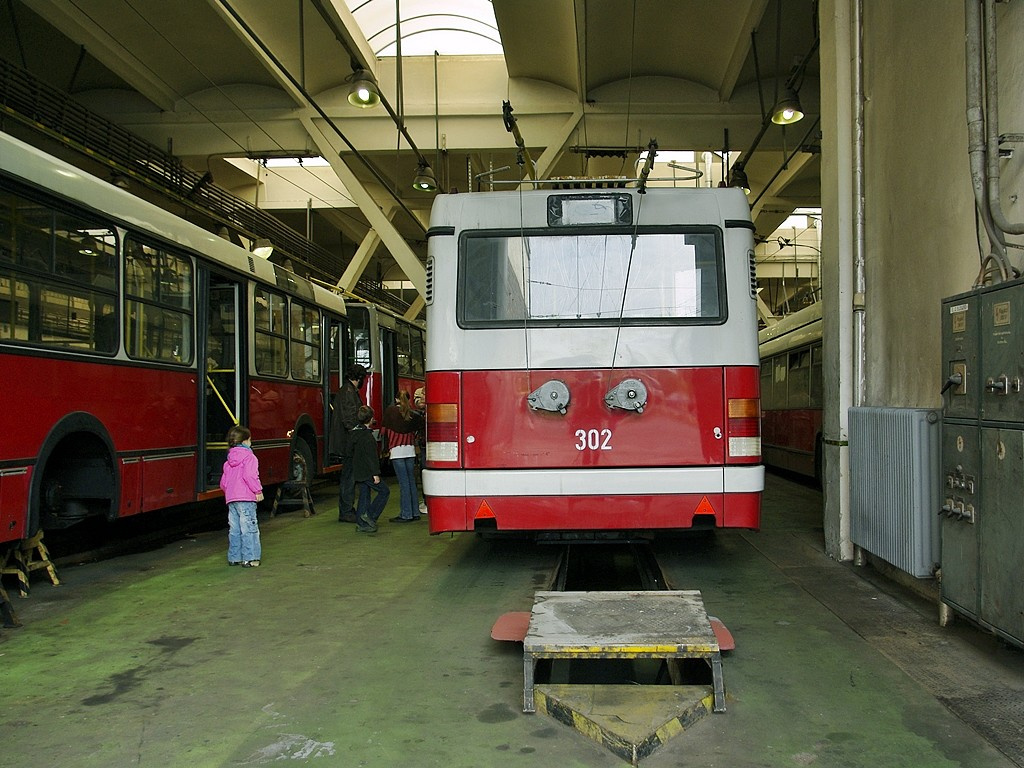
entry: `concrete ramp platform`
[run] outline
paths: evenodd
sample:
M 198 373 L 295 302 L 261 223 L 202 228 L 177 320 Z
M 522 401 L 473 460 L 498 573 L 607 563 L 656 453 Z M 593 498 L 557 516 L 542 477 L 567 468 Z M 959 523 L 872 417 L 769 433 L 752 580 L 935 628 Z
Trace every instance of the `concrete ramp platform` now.
M 725 712 L 725 694 L 718 637 L 706 612 L 699 590 L 681 591 L 581 592 L 538 592 L 524 639 L 524 712 L 541 711 L 587 735 L 634 764 L 709 712 Z M 534 684 L 535 668 L 540 659 L 586 661 L 617 659 L 663 659 L 674 685 Z M 692 658 L 706 662 L 711 671 L 712 686 L 688 685 L 679 664 Z
M 714 694 L 711 686 L 690 685 L 672 686 L 574 685 L 550 685 L 535 686 L 536 712 L 548 715 L 602 745 L 632 765 L 636 764 L 712 711 Z

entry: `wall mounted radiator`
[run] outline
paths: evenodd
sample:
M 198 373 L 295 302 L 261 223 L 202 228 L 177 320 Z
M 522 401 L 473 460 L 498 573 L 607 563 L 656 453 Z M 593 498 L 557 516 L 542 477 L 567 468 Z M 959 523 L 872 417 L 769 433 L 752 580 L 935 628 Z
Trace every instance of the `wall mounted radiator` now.
M 939 561 L 938 484 L 940 460 L 941 412 L 934 409 L 879 407 L 860 407 L 849 409 L 849 431 L 851 486 L 851 540 L 859 547 L 918 578 L 930 577 Z

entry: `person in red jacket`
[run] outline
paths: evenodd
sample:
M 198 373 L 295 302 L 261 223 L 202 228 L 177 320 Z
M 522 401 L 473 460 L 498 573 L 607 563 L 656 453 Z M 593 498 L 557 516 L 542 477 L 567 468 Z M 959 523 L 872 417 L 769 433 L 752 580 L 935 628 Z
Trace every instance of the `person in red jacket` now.
M 423 426 L 422 416 L 411 407 L 409 393 L 403 390 L 399 394 L 394 404 L 385 409 L 382 419 L 383 434 L 387 442 L 390 461 L 399 483 L 400 494 L 399 501 L 400 514 L 390 520 L 401 523 L 415 521 L 420 519 L 418 508 L 418 493 L 415 478 L 415 460 L 417 433 Z
M 259 475 L 258 461 L 251 447 L 251 433 L 245 426 L 235 425 L 229 429 L 226 438 L 229 447 L 220 482 L 228 507 L 228 564 L 255 567 L 260 566 L 261 546 L 256 507 L 264 497 Z

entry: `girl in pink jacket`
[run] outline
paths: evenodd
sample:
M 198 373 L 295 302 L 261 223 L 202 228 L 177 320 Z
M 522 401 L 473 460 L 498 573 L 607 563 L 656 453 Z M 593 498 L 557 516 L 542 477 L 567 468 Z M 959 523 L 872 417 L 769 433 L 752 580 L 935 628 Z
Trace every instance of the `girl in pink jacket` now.
M 228 564 L 255 567 L 260 566 L 261 548 L 256 506 L 264 498 L 258 472 L 258 461 L 251 448 L 251 432 L 245 427 L 237 424 L 229 430 L 226 437 L 229 447 L 220 482 L 228 507 Z

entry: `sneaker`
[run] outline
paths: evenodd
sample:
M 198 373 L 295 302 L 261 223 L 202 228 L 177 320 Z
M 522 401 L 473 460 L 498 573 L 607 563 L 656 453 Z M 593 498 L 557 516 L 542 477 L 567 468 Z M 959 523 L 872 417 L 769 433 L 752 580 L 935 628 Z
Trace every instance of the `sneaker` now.
M 419 519 L 419 515 L 411 518 L 405 518 L 400 516 L 396 516 L 398 517 L 390 518 L 391 522 L 403 523 L 415 521 Z
M 367 530 L 372 531 L 370 532 L 377 531 L 378 527 L 375 521 L 365 514 L 360 515 L 360 526 L 365 526 Z
M 419 511 L 420 515 L 427 515 L 427 504 L 424 502 L 420 502 L 419 505 Z
M 248 567 L 252 568 L 260 566 L 260 560 L 253 560 L 251 561 L 244 561 L 240 564 L 244 567 Z
M 356 531 L 366 533 L 375 533 L 377 530 L 377 528 L 372 528 L 364 525 L 360 523 L 356 525 Z
M 228 561 L 228 565 L 231 566 L 238 566 L 242 564 L 242 562 L 240 561 Z

